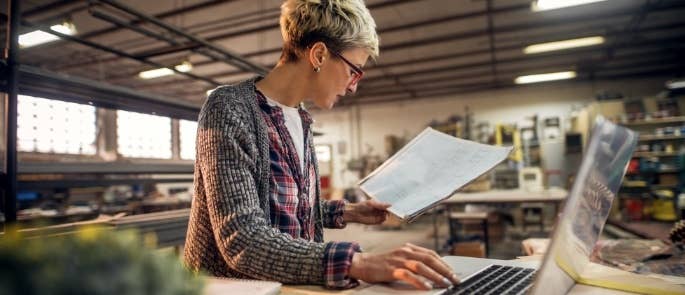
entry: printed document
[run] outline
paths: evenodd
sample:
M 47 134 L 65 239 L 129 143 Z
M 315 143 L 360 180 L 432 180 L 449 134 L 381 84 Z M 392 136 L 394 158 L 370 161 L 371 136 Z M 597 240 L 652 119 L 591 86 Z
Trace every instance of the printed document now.
M 428 127 L 404 147 L 365 178 L 359 184 L 361 189 L 369 196 L 379 201 L 392 204 L 388 211 L 402 219 L 412 220 L 439 202 L 449 197 L 458 190 L 493 168 L 497 164 L 505 160 L 513 148 L 487 145 L 457 138 L 440 132 Z

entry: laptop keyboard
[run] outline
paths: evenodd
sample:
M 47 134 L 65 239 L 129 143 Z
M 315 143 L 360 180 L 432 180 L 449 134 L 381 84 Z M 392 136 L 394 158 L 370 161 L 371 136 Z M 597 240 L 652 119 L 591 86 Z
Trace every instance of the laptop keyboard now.
M 449 288 L 441 295 L 474 294 L 525 294 L 531 286 L 535 273 L 535 269 L 509 266 L 493 265 L 476 274 L 467 280 L 462 282 L 458 285 Z

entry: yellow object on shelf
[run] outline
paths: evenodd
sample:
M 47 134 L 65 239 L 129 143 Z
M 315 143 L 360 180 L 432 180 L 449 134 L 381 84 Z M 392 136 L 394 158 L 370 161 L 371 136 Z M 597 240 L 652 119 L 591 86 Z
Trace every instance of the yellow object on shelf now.
M 520 134 L 515 125 L 503 124 L 496 124 L 495 137 L 495 144 L 499 146 L 508 146 L 510 145 L 514 147 L 514 150 L 510 153 L 509 158 L 514 161 L 521 162 L 523 158 L 522 146 Z
M 675 221 L 677 218 L 676 209 L 675 211 L 674 193 L 670 190 L 659 190 L 655 191 L 657 198 L 653 200 L 651 208 L 651 214 L 652 218 L 662 221 Z
M 623 182 L 623 186 L 626 187 L 645 187 L 647 186 L 647 182 L 643 180 L 624 180 Z

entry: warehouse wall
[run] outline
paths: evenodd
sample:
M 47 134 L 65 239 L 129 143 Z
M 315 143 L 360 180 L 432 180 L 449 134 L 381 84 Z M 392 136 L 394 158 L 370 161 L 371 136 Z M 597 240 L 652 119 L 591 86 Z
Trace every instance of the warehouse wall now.
M 505 123 L 516 123 L 536 113 L 541 118 L 556 116 L 566 119 L 574 108 L 579 108 L 594 100 L 595 94 L 604 91 L 620 92 L 627 97 L 637 97 L 652 96 L 663 90 L 663 86 L 668 77 L 653 78 L 630 79 L 606 81 L 545 83 L 499 90 L 460 94 L 447 97 L 440 97 L 411 101 L 388 103 L 368 104 L 355 107 L 335 108 L 331 111 L 317 111 L 313 113 L 315 120 L 315 130 L 326 133 L 314 139 L 317 144 L 330 144 L 333 148 L 333 170 L 332 187 L 343 188 L 354 185 L 359 180 L 357 173 L 347 171 L 346 166 L 348 161 L 358 158 L 360 154 L 372 154 L 386 157 L 384 143 L 386 134 L 411 138 L 427 126 L 430 121 L 437 120 L 442 121 L 455 114 L 463 115 L 467 105 L 474 116 L 474 122 Z

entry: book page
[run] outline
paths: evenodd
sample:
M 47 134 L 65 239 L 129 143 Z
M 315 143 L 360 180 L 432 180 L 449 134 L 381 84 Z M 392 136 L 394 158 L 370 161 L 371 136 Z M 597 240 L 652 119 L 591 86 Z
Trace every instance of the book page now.
M 360 182 L 360 188 L 368 195 L 380 201 L 392 204 L 388 210 L 402 219 L 411 217 L 443 199 L 447 198 L 457 190 L 491 169 L 506 158 L 511 151 L 512 147 L 505 147 L 491 146 L 457 138 L 440 132 L 428 127 L 403 148 Z

